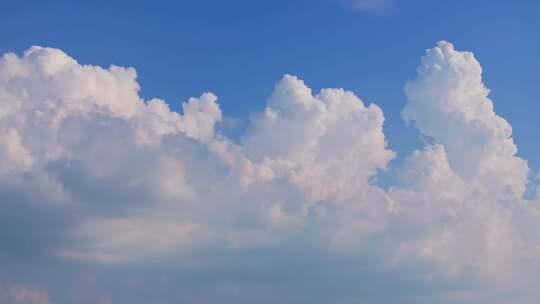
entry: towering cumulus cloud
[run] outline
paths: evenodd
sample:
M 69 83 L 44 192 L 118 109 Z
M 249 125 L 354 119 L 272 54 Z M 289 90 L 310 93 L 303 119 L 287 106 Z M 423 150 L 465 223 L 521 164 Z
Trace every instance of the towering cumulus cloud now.
M 455 172 L 472 183 L 478 184 L 478 188 L 510 198 L 520 198 L 524 193 L 527 180 L 528 169 L 526 161 L 515 156 L 517 149 L 511 137 L 512 129 L 508 122 L 495 114 L 492 101 L 488 97 L 489 90 L 484 87 L 481 77 L 482 69 L 471 52 L 457 52 L 449 42 L 439 42 L 437 48 L 429 50 L 422 60 L 422 64 L 418 69 L 418 77 L 406 85 L 405 89 L 409 102 L 403 111 L 403 116 L 406 121 L 414 121 L 417 128 L 425 135 L 443 145 L 451 165 Z
M 441 41 L 424 56 L 416 78 L 405 85 L 405 92 L 409 101 L 402 112 L 404 119 L 413 123 L 430 142 L 422 151 L 415 151 L 405 162 L 400 174 L 402 189 L 394 189 L 393 197 L 402 204 L 417 205 L 416 210 L 426 224 L 423 228 L 426 235 L 420 238 L 413 248 L 414 255 L 427 257 L 441 263 L 451 274 L 461 275 L 470 270 L 491 279 L 508 279 L 514 275 L 517 268 L 524 264 L 535 265 L 539 256 L 537 240 L 533 237 L 533 242 L 526 236 L 530 227 L 519 226 L 522 221 L 533 220 L 526 214 L 537 207 L 523 200 L 529 169 L 526 161 L 516 156 L 517 149 L 511 137 L 512 130 L 507 121 L 495 114 L 492 101 L 488 97 L 489 90 L 484 87 L 481 77 L 482 69 L 472 53 L 456 51 L 451 43 Z
M 221 134 L 215 126 L 224 118 L 214 94 L 206 93 L 183 103 L 181 113 L 172 111 L 163 99 L 142 100 L 134 68 L 84 66 L 58 49 L 32 47 L 21 56 L 5 53 L 0 62 L 0 236 L 1 296 L 14 303 L 208 303 L 292 302 L 373 303 L 499 303 L 514 302 L 531 303 L 539 294 L 530 283 L 539 278 L 540 246 L 538 201 L 524 199 L 529 173 L 527 162 L 517 156 L 510 123 L 496 115 L 481 78 L 482 68 L 471 53 L 457 51 L 450 43 L 440 42 L 424 56 L 416 78 L 406 84 L 407 103 L 402 113 L 427 139 L 424 149 L 412 152 L 399 167 L 396 185 L 387 190 L 376 185 L 376 177 L 396 156 L 386 145 L 383 111 L 375 104 L 365 105 L 354 93 L 341 89 L 324 89 L 316 94 L 299 78 L 287 74 L 278 82 L 263 112 L 252 114 L 247 131 L 236 142 Z

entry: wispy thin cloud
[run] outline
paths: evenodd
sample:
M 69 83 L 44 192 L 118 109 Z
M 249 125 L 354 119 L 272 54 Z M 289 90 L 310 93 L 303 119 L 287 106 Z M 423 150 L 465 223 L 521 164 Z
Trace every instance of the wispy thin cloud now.
M 348 0 L 348 6 L 357 11 L 368 14 L 377 15 L 389 15 L 394 14 L 397 10 L 396 4 L 394 0 Z

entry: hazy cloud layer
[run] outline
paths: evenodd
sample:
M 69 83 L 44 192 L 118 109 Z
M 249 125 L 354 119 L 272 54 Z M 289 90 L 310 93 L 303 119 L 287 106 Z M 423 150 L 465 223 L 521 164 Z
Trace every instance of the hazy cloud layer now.
M 324 89 L 316 94 L 299 78 L 287 74 L 277 83 L 264 111 L 251 115 L 249 128 L 236 143 L 215 129 L 224 118 L 215 95 L 209 92 L 183 103 L 181 113 L 173 112 L 162 99 L 142 100 L 134 68 L 81 65 L 60 50 L 33 46 L 21 56 L 9 52 L 0 59 L 0 228 L 2 240 L 0 248 L 0 298 L 9 303 L 278 303 L 509 303 L 534 303 L 540 260 L 539 198 L 524 199 L 531 173 L 525 160 L 518 157 L 509 122 L 497 115 L 482 80 L 482 69 L 472 53 L 457 51 L 449 42 L 440 42 L 423 56 L 415 78 L 404 86 L 408 101 L 401 115 L 427 139 L 424 149 L 412 152 L 398 168 L 398 184 L 386 190 L 375 184 L 378 171 L 386 169 L 396 154 L 388 148 L 383 128 L 383 110 L 374 104 L 364 104 L 354 93 L 341 89 Z

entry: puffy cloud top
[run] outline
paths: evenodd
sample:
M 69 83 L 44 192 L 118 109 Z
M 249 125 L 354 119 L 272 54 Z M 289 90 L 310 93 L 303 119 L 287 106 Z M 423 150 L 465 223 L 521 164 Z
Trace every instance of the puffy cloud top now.
M 369 178 L 375 175 L 378 169 L 384 169 L 394 156 L 393 152 L 386 149 L 386 142 L 383 130 L 384 117 L 381 109 L 373 104 L 366 108 L 361 100 L 351 92 L 340 89 L 324 89 L 317 96 L 313 96 L 311 90 L 297 77 L 285 75 L 281 81 L 277 84 L 264 112 L 253 117 L 251 127 L 242 142 L 247 153 L 253 160 L 269 159 L 276 164 L 277 171 L 286 171 L 291 182 L 308 192 L 314 200 L 323 200 L 330 196 L 341 197 L 349 195 L 367 183 Z
M 403 116 L 406 121 L 414 121 L 416 127 L 425 135 L 444 146 L 451 166 L 458 174 L 474 183 L 478 183 L 488 191 L 511 197 L 520 198 L 524 193 L 527 181 L 528 169 L 526 161 L 515 156 L 517 149 L 512 139 L 512 128 L 504 118 L 496 115 L 492 101 L 488 97 L 489 90 L 483 85 L 481 77 L 482 69 L 472 53 L 456 51 L 451 43 L 441 41 L 435 48 L 428 50 L 417 70 L 418 74 L 417 78 L 407 83 L 405 90 L 409 102 L 403 110 Z

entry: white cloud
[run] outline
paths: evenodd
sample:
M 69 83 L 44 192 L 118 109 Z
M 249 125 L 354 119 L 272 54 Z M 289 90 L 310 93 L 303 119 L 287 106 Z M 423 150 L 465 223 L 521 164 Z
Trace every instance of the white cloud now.
M 480 281 L 495 294 L 499 292 L 535 293 L 520 281 L 512 282 L 517 277 L 531 278 L 540 261 L 540 246 L 536 228 L 540 212 L 532 201 L 523 199 L 529 170 L 526 161 L 517 157 L 509 123 L 496 114 L 481 79 L 481 67 L 471 53 L 458 51 L 448 42 L 441 42 L 424 56 L 416 78 L 405 85 L 408 102 L 402 115 L 434 142 L 408 156 L 398 171 L 399 184 L 387 191 L 370 182 L 379 170 L 384 170 L 396 154 L 387 148 L 382 110 L 375 104 L 365 105 L 354 93 L 340 89 L 322 89 L 317 95 L 296 76 L 286 75 L 277 84 L 263 112 L 252 115 L 247 131 L 237 144 L 216 130 L 215 125 L 224 119 L 214 94 L 206 93 L 183 104 L 181 113 L 172 112 L 165 101 L 157 99 L 146 101 L 141 98 L 134 68 L 111 67 L 107 69 L 78 63 L 60 50 L 32 46 L 23 56 L 7 53 L 0 61 L 0 201 L 4 208 L 0 221 L 17 225 L 12 250 L 43 257 L 53 253 L 63 263 L 93 262 L 134 267 L 157 261 L 190 269 L 195 275 L 227 269 L 241 276 L 242 265 L 251 265 L 254 275 L 267 279 L 276 271 L 289 271 L 289 260 L 307 263 L 311 272 L 298 281 L 347 273 L 353 278 L 367 276 L 395 284 L 404 278 L 427 288 L 436 281 L 441 287 L 422 301 L 429 302 L 445 299 L 450 291 L 444 289 L 460 282 L 465 290 Z M 220 293 L 204 284 L 191 292 Z M 323 266 L 331 260 L 345 261 L 337 269 Z M 293 291 L 304 294 L 306 285 L 292 283 Z M 53 272 L 61 278 L 64 272 L 56 268 Z M 478 292 L 463 301 L 480 298 Z M 17 254 L 26 266 L 25 254 Z M 380 299 L 388 296 L 385 291 L 378 293 Z
M 353 93 L 339 89 L 324 89 L 317 96 L 313 96 L 310 89 L 300 80 L 293 76 L 287 75 L 277 84 L 264 112 L 253 117 L 250 128 L 241 142 L 249 157 L 256 161 L 265 159 L 270 161 L 276 172 L 286 175 L 290 182 L 301 189 L 314 201 L 350 196 L 368 183 L 368 179 L 376 174 L 378 169 L 384 169 L 394 156 L 393 152 L 386 149 L 386 142 L 382 127 L 384 120 L 381 108 L 373 104 L 367 107 Z
M 520 198 L 525 190 L 528 172 L 527 161 L 515 156 L 517 149 L 511 137 L 512 129 L 509 123 L 503 118 L 495 114 L 492 101 L 488 97 L 489 90 L 483 85 L 481 77 L 482 68 L 471 52 L 457 52 L 451 43 L 441 41 L 436 48 L 427 51 L 418 70 L 418 77 L 406 85 L 405 89 L 409 102 L 403 110 L 403 116 L 406 121 L 414 121 L 415 126 L 424 134 L 444 146 L 452 169 L 471 184 L 478 184 L 480 189 L 510 198 Z
M 412 250 L 414 256 L 423 256 L 437 261 L 453 275 L 460 275 L 471 269 L 479 275 L 492 279 L 508 281 L 522 264 L 537 265 L 539 254 L 537 241 L 531 242 L 521 223 L 537 217 L 530 212 L 523 213 L 523 196 L 527 183 L 528 167 L 526 161 L 516 156 L 517 149 L 511 137 L 511 128 L 507 121 L 495 114 L 492 101 L 488 97 L 489 92 L 482 83 L 480 65 L 471 53 L 456 51 L 451 43 L 442 41 L 434 48 L 427 51 L 418 70 L 417 78 L 406 84 L 405 91 L 409 101 L 402 113 L 405 120 L 413 123 L 422 133 L 434 141 L 422 151 L 415 151 L 405 162 L 401 171 L 401 178 L 404 189 L 395 188 L 390 193 L 395 200 L 414 207 L 404 212 L 413 212 L 417 223 L 424 222 L 424 237 L 404 245 L 405 251 Z
M 379 15 L 385 15 L 393 13 L 396 9 L 396 5 L 394 0 L 349 0 L 350 5 L 355 9 L 362 12 Z

